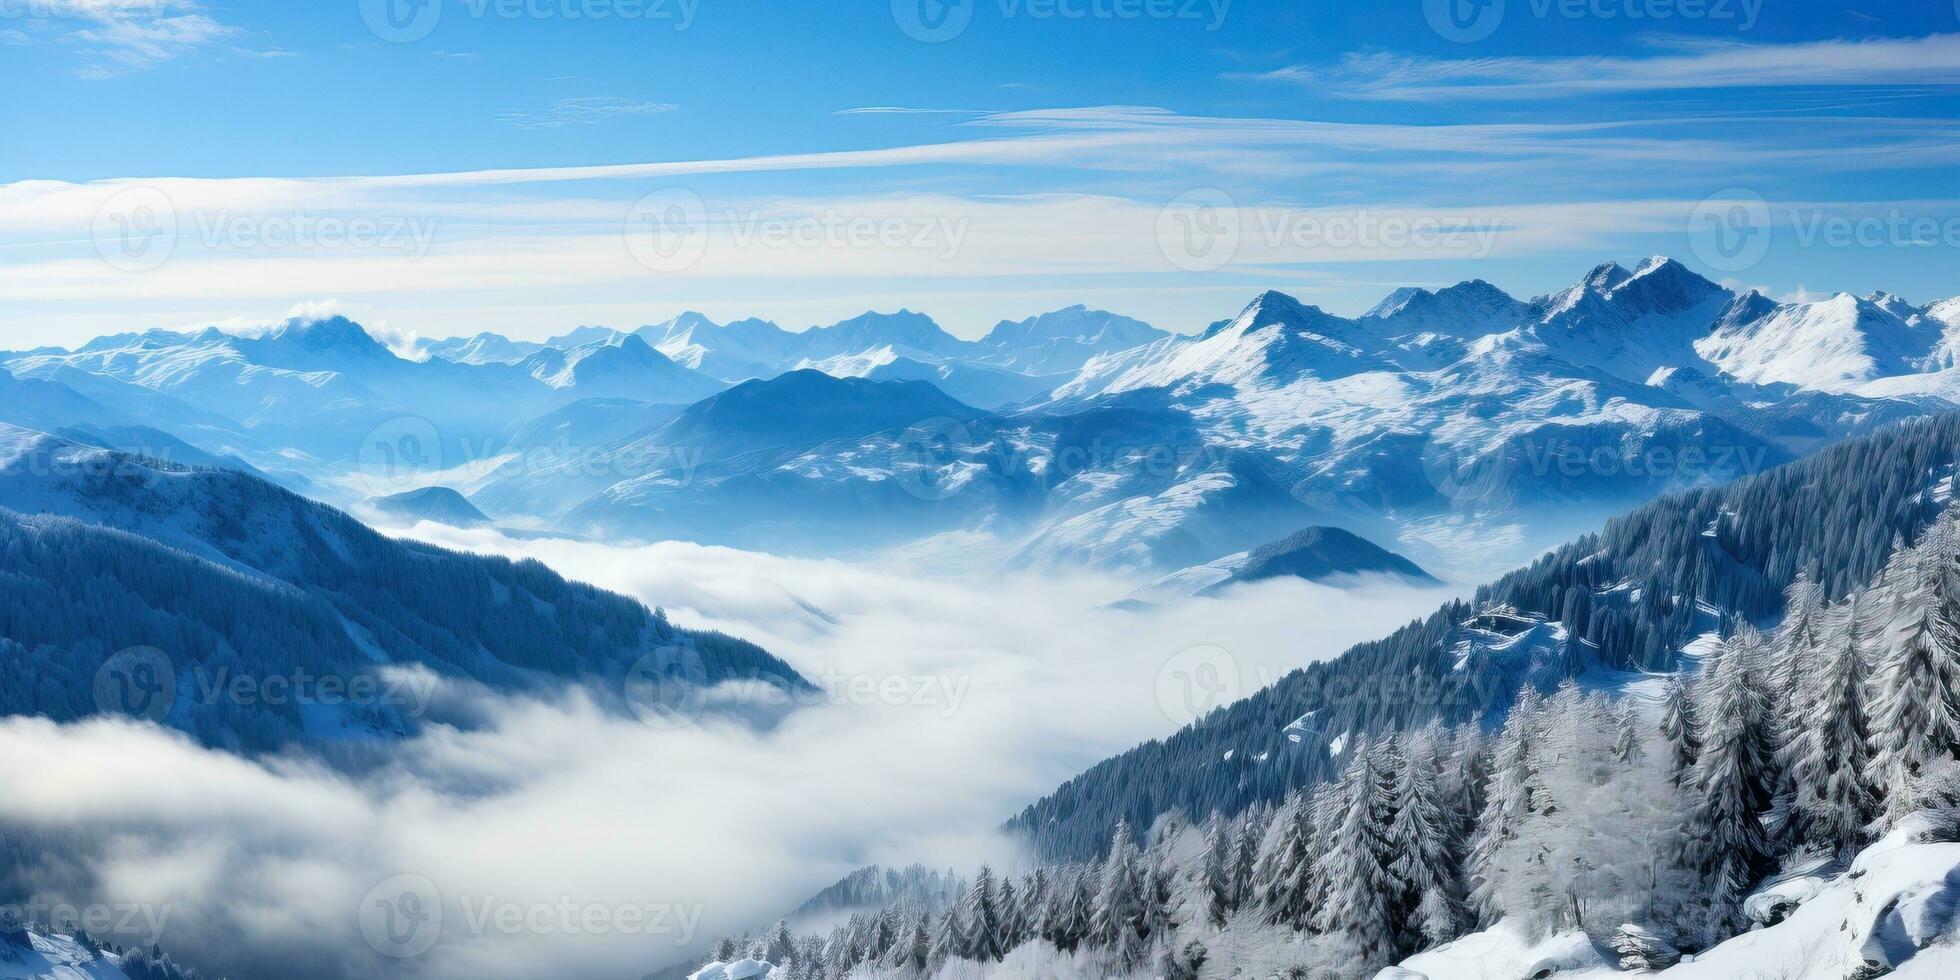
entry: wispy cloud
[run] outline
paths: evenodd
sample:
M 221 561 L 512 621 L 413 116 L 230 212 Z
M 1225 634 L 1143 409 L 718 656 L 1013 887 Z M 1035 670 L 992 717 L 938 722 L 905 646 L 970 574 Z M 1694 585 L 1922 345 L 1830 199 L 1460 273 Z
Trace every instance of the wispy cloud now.
M 1546 99 L 1590 95 L 1697 89 L 1960 85 L 1960 34 L 1938 34 L 1920 38 L 1883 38 L 1764 44 L 1673 37 L 1651 39 L 1652 54 L 1603 56 L 1532 56 L 1437 59 L 1382 53 L 1352 53 L 1333 66 L 1294 65 L 1259 74 L 1227 76 L 1314 86 L 1331 94 L 1357 98 L 1397 100 L 1474 99 Z
M 72 45 L 82 51 L 87 61 L 76 70 L 78 77 L 100 79 L 147 69 L 216 46 L 227 46 L 244 35 L 240 29 L 216 20 L 196 0 L 41 0 L 24 8 L 23 28 L 8 31 L 8 43 L 27 43 L 42 40 Z
M 500 113 L 498 119 L 505 124 L 526 129 L 548 129 L 595 124 L 622 116 L 654 115 L 673 111 L 679 107 L 674 104 L 635 100 L 608 96 L 561 98 L 540 111 L 513 110 Z
M 981 110 L 903 107 L 899 106 L 871 106 L 850 108 L 835 111 L 834 115 L 936 115 L 940 114 L 953 115 L 986 115 Z

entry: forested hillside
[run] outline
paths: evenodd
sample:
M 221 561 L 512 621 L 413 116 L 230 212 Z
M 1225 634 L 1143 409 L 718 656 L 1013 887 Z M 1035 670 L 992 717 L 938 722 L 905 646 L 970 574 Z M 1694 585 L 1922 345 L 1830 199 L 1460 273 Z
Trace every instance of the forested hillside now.
M 785 924 L 760 937 L 724 940 L 715 957 L 764 959 L 799 980 L 1013 976 L 1206 979 L 1233 976 L 1360 978 L 1407 959 L 1405 977 L 1538 976 L 1561 970 L 1666 971 L 1694 952 L 1686 976 L 1736 976 L 1743 963 L 1794 977 L 1879 977 L 1909 964 L 1934 970 L 1960 928 L 1951 911 L 1960 899 L 1960 510 L 1947 510 L 1915 546 L 1892 549 L 1869 579 L 1833 602 L 1822 584 L 1800 574 L 1783 595 L 1787 614 L 1772 633 L 1735 621 L 1691 678 L 1666 677 L 1648 697 L 1619 697 L 1571 678 L 1523 685 L 1494 734 L 1478 718 L 1342 740 L 1337 779 L 1293 786 L 1276 803 L 1209 811 L 1198 828 L 1178 810 L 1161 815 L 1141 834 L 1119 820 L 1100 860 L 1050 864 L 1003 876 L 983 866 L 947 910 L 904 899 L 818 935 L 796 936 Z M 1771 535 L 1764 548 L 1802 548 L 1801 536 Z
M 1912 421 L 1728 486 L 1694 490 L 1659 499 L 1479 590 L 1474 603 L 1453 603 L 1389 635 L 1297 672 L 1161 741 L 1151 741 L 1097 765 L 1007 822 L 1051 859 L 1100 857 L 1118 821 L 1145 827 L 1167 810 L 1236 812 L 1337 775 L 1337 761 L 1325 750 L 1330 742 L 1440 721 L 1453 724 L 1502 712 L 1527 676 L 1547 685 L 1587 670 L 1668 670 L 1684 644 L 1725 617 L 1759 621 L 1780 613 L 1783 591 L 1806 569 L 1832 599 L 1874 576 L 1900 539 L 1913 540 L 1935 516 L 1960 449 L 1960 416 Z M 1525 618 L 1547 621 L 1524 663 L 1505 662 L 1488 647 L 1508 641 L 1504 634 L 1463 628 L 1475 612 L 1496 602 L 1510 604 Z
M 628 667 L 655 649 L 679 651 L 670 666 L 679 684 L 758 678 L 798 687 L 808 684 L 787 665 L 754 645 L 719 634 L 680 630 L 637 601 L 564 579 L 540 563 L 466 554 L 385 537 L 338 511 L 237 471 L 176 466 L 10 429 L 0 455 L 0 657 L 15 667 L 0 674 L 0 714 L 42 714 L 65 722 L 101 709 L 100 673 L 111 656 L 128 648 L 151 648 L 168 661 L 175 689 L 167 721 L 216 746 L 249 751 L 271 750 L 307 736 L 407 732 L 425 703 L 376 676 L 387 668 L 419 668 L 508 690 L 558 681 L 589 681 L 601 694 L 622 692 Z M 250 698 L 215 690 L 214 684 L 241 679 L 251 687 Z M 369 695 L 347 693 L 358 682 Z

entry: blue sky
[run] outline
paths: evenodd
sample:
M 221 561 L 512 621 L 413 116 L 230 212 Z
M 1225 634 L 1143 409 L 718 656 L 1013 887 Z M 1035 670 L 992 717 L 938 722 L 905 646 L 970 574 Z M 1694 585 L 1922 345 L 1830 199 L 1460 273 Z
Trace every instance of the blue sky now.
M 111 330 L 272 319 L 301 304 L 332 303 L 363 320 L 428 337 L 490 329 L 537 338 L 588 322 L 630 327 L 694 307 L 721 318 L 760 314 L 795 329 L 869 309 L 923 308 L 958 333 L 1080 301 L 1187 331 L 1232 313 L 1257 289 L 1279 288 L 1338 312 L 1358 313 L 1393 286 L 1485 278 L 1521 296 L 1562 287 L 1597 261 L 1670 253 L 1715 278 L 1782 297 L 1886 288 L 1918 303 L 1959 294 L 1960 14 L 1952 1 L 1828 4 L 1745 0 L 1418 0 L 1357 4 L 1193 0 L 876 0 L 826 4 L 682 0 L 363 0 L 288 3 L 199 0 L 0 0 L 0 79 L 30 95 L 0 107 L 0 347 L 69 343 Z

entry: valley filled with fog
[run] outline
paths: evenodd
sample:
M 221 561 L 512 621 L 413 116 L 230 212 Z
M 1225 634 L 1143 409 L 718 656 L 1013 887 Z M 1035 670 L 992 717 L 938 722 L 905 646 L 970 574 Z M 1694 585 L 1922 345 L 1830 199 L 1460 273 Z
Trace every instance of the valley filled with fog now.
M 824 691 L 792 697 L 729 685 L 711 692 L 693 716 L 640 718 L 602 709 L 577 685 L 543 697 L 467 692 L 466 725 L 434 724 L 357 773 L 281 758 L 250 760 L 197 746 L 182 734 L 105 718 L 62 727 L 31 717 L 0 721 L 0 818 L 91 840 L 88 862 L 105 895 L 169 908 L 172 950 L 240 976 L 302 954 L 325 976 L 342 967 L 359 974 L 379 964 L 355 928 L 366 892 L 399 874 L 426 877 L 448 903 L 439 943 L 418 962 L 428 977 L 532 974 L 625 975 L 695 956 L 715 936 L 771 920 L 858 867 L 875 863 L 960 867 L 1027 860 L 996 827 L 1059 782 L 1118 749 L 1168 734 L 1207 711 L 1432 609 L 1452 591 L 1383 580 L 1339 588 L 1288 579 L 1238 585 L 1222 596 L 1137 612 L 1107 608 L 1138 583 L 1110 576 L 1001 573 L 973 576 L 912 574 L 902 566 L 796 559 L 674 542 L 628 549 L 560 540 L 525 540 L 423 523 L 404 533 L 449 547 L 542 560 L 563 574 L 663 606 L 677 624 L 723 630 L 764 645 Z M 643 917 L 644 927 L 591 930 L 549 919 L 509 934 L 470 917 L 511 903 L 528 910 L 561 902 Z M 97 773 L 85 794 L 65 774 Z

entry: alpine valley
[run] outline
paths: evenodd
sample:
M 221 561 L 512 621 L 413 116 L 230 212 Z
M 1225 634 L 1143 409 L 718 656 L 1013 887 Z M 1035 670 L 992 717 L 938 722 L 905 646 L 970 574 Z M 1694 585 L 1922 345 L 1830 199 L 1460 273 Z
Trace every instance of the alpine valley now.
M 0 357 L 0 734 L 24 748 L 1 756 L 0 887 L 32 896 L 177 895 L 196 923 L 157 937 L 0 908 L 0 976 L 170 980 L 277 969 L 299 977 L 572 975 L 849 980 L 1603 977 L 1633 970 L 1677 977 L 1940 977 L 1960 958 L 1960 465 L 1960 302 L 1843 295 L 1795 304 L 1732 291 L 1660 257 L 1598 267 L 1558 293 L 1520 300 L 1483 281 L 1396 290 L 1363 316 L 1338 317 L 1274 291 L 1194 333 L 1078 306 L 1002 324 L 969 341 L 906 309 L 800 330 L 688 314 L 630 331 L 588 326 L 542 342 L 485 334 L 396 348 L 344 317 L 301 317 L 255 329 L 150 330 Z M 674 944 L 496 924 L 499 908 L 559 908 L 533 892 L 569 880 L 611 888 L 585 911 L 696 915 Z M 1157 646 L 1276 625 L 1257 662 L 1215 645 Z M 414 953 L 389 930 L 434 907 L 454 917 Z M 52 752 L 83 753 L 87 778 L 31 765 Z M 933 832 L 877 835 L 902 817 Z M 1156 705 L 1129 682 L 1156 671 Z

